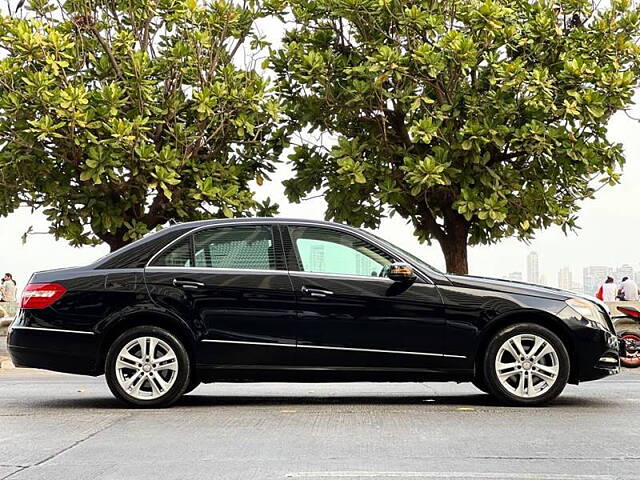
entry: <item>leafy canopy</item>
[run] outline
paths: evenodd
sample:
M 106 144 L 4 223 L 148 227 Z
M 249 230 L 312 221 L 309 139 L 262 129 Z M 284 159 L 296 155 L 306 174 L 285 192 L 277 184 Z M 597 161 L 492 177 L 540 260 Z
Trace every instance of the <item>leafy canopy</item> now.
M 575 228 L 579 201 L 592 196 L 600 183 L 617 184 L 624 159 L 621 146 L 607 140 L 607 123 L 613 114 L 629 105 L 640 74 L 639 12 L 628 0 L 613 0 L 608 8 L 594 9 L 590 1 L 470 0 L 437 1 L 429 0 L 289 0 L 288 4 L 296 23 L 286 34 L 283 46 L 271 55 L 287 117 L 287 129 L 321 140 L 296 146 L 290 158 L 295 175 L 285 183 L 289 200 L 298 201 L 314 190 L 323 190 L 328 204 L 326 217 L 374 228 L 389 209 L 410 220 L 421 240 L 440 242 L 449 271 L 467 272 L 467 244 L 491 243 L 510 236 L 531 240 L 535 230 L 557 224 L 565 230 Z
M 277 134 L 278 104 L 266 81 L 255 69 L 256 56 L 266 43 L 255 35 L 254 22 L 268 14 L 270 6 L 255 0 L 238 5 L 229 0 L 201 3 L 196 0 L 69 0 L 61 4 L 47 0 L 30 0 L 25 18 L 6 16 L 0 17 L 0 47 L 4 52 L 0 65 L 0 214 L 6 215 L 22 204 L 44 208 L 53 233 L 76 245 L 106 241 L 114 250 L 172 218 L 190 220 L 205 217 L 225 217 L 274 213 L 276 206 L 257 203 L 249 186 L 254 179 L 259 185 L 273 169 L 282 146 Z

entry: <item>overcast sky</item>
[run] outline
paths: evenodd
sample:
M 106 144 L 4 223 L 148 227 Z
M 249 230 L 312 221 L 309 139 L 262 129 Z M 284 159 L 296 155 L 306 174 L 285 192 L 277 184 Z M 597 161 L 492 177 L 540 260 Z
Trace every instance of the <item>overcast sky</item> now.
M 492 246 L 473 247 L 470 251 L 469 265 L 471 274 L 488 276 L 503 277 L 514 271 L 526 272 L 526 255 L 533 250 L 539 254 L 541 274 L 548 285 L 557 285 L 557 272 L 566 265 L 573 270 L 574 281 L 582 282 L 582 267 L 592 265 L 603 265 L 615 267 L 627 263 L 640 270 L 640 255 L 638 244 L 640 236 L 640 124 L 620 111 L 611 121 L 609 127 L 609 139 L 623 144 L 627 162 L 621 184 L 615 187 L 606 187 L 600 191 L 595 199 L 583 203 L 579 223 L 581 230 L 565 236 L 558 227 L 538 232 L 536 239 L 529 245 L 511 239 Z M 26 244 L 22 245 L 21 236 L 31 225 L 36 232 L 46 231 L 48 227 L 45 218 L 37 212 L 32 214 L 28 208 L 21 208 L 6 218 L 0 218 L 0 271 L 13 273 L 21 289 L 33 271 L 86 264 L 109 252 L 106 246 L 73 248 L 63 240 L 57 241 L 50 235 L 30 235 Z M 273 180 L 258 189 L 258 198 L 270 197 L 280 205 L 280 216 L 323 220 L 324 203 L 321 197 L 291 206 L 284 197 L 281 181 L 289 177 L 291 171 L 282 164 Z M 413 237 L 412 228 L 400 217 L 384 220 L 377 234 L 421 257 L 438 268 L 444 269 L 444 260 L 438 245 L 420 245 Z M 281 31 L 277 24 L 264 22 L 260 29 L 276 44 Z M 640 109 L 636 106 L 628 113 L 640 119 Z M 636 95 L 636 101 L 640 101 L 640 95 Z

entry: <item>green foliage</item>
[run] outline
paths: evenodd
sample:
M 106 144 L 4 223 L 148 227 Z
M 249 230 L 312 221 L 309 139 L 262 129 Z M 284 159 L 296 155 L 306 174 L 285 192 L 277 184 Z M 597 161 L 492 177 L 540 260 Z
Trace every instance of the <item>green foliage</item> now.
M 283 100 L 288 132 L 312 132 L 314 137 L 337 139 L 332 150 L 319 143 L 296 148 L 290 158 L 295 175 L 285 183 L 289 200 L 298 201 L 314 189 L 324 190 L 328 204 L 326 217 L 374 228 L 388 209 L 412 221 L 420 239 L 440 241 L 449 271 L 466 272 L 466 244 L 492 243 L 511 235 L 529 241 L 536 230 L 556 224 L 565 230 L 575 228 L 579 201 L 592 196 L 601 183 L 617 184 L 624 159 L 621 146 L 608 141 L 606 124 L 614 113 L 629 105 L 640 74 L 640 11 L 627 0 L 614 0 L 608 8 L 594 9 L 591 2 L 576 0 L 557 2 L 520 0 L 460 0 L 437 2 L 430 0 L 292 0 L 287 3 L 297 24 L 287 32 L 284 44 L 270 56 Z
M 0 212 L 6 215 L 22 204 L 43 208 L 51 224 L 51 232 L 77 245 L 106 241 L 114 250 L 172 218 L 184 220 L 257 214 L 272 215 L 278 206 L 257 203 L 249 186 L 253 180 L 260 185 L 272 170 L 283 146 L 276 127 L 280 108 L 276 98 L 254 66 L 264 42 L 254 35 L 253 22 L 271 13 L 277 2 L 250 1 L 238 6 L 231 0 L 217 0 L 205 3 L 194 0 L 132 0 L 125 2 L 106 0 L 71 0 L 61 3 L 45 0 L 30 0 L 26 18 L 0 17 L 0 46 L 4 51 L 0 66 Z

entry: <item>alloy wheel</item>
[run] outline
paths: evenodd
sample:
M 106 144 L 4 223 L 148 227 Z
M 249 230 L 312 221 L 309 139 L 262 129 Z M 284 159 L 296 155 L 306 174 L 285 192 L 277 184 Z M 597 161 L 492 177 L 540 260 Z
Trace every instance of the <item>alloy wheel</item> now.
M 116 378 L 121 388 L 130 396 L 138 400 L 153 400 L 161 397 L 167 393 L 174 384 L 178 375 L 178 362 L 177 355 L 167 342 L 152 336 L 141 336 L 130 341 L 118 353 L 115 363 Z
M 521 398 L 533 398 L 544 394 L 555 384 L 560 372 L 560 364 L 558 354 L 550 342 L 538 335 L 532 334 L 519 334 L 509 338 L 499 347 L 495 361 L 495 371 L 500 384 L 509 392 Z

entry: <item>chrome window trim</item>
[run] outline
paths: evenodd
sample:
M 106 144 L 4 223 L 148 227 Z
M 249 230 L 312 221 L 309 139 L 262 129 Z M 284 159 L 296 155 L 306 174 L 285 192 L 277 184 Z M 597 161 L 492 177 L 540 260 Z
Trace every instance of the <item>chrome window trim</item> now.
M 43 327 L 35 327 L 19 325 L 10 325 L 11 330 L 24 330 L 45 331 L 52 332 L 69 333 L 91 335 L 95 335 L 95 332 L 81 331 L 62 329 L 51 328 Z
M 152 271 L 162 271 L 167 270 L 176 271 L 195 272 L 224 273 L 237 274 L 241 272 L 245 272 L 251 274 L 288 274 L 287 270 L 275 270 L 253 269 L 230 268 L 216 267 L 191 267 L 157 266 L 149 266 L 145 268 Z
M 167 249 L 187 236 L 202 230 L 222 227 L 235 226 L 241 226 L 266 225 L 272 228 L 276 225 L 293 226 L 310 226 L 343 232 L 354 236 L 373 245 L 395 258 L 399 258 L 402 261 L 412 266 L 416 272 L 420 273 L 419 278 L 435 286 L 435 282 L 424 272 L 395 252 L 391 251 L 384 246 L 378 244 L 375 240 L 364 235 L 352 227 L 347 227 L 337 224 L 330 224 L 320 223 L 312 221 L 279 219 L 274 218 L 273 221 L 262 220 L 237 222 L 232 219 L 218 223 L 196 227 L 186 232 L 167 244 L 150 258 L 143 269 L 160 267 L 165 268 L 210 268 L 208 267 L 183 267 L 159 266 L 152 266 L 151 263 Z M 270 272 L 286 272 L 291 273 L 294 271 L 284 270 L 267 270 Z M 357 278 L 366 278 L 366 276 L 354 276 Z M 317 272 L 301 272 L 304 273 L 319 273 Z
M 374 281 L 379 281 L 381 280 L 387 283 L 391 284 L 395 282 L 387 277 L 378 277 L 366 275 L 356 275 L 352 274 L 332 273 L 316 272 L 304 271 L 289 271 L 288 273 L 292 276 L 298 277 L 307 276 L 330 277 L 346 278 L 351 279 Z
M 436 353 L 405 351 L 391 350 L 344 347 L 323 346 L 315 345 L 301 345 L 276 343 L 239 341 L 225 340 L 203 339 L 202 342 L 214 343 L 231 344 L 257 345 L 262 346 L 285 347 L 291 347 L 315 349 L 323 349 L 347 351 L 365 352 L 372 353 L 383 353 L 409 355 L 453 358 L 466 359 L 466 356 Z

